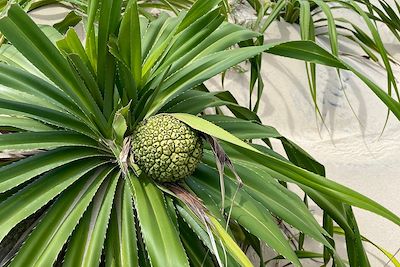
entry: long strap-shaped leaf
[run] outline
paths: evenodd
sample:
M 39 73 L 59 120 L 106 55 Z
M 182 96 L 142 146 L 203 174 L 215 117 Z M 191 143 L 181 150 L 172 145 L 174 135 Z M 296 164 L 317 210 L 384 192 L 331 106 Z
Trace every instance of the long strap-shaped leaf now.
M 95 41 L 95 20 L 97 17 L 97 13 L 100 0 L 94 0 L 87 3 L 87 12 L 88 16 L 86 26 L 86 35 L 85 49 L 92 66 L 94 69 L 97 65 L 97 51 L 96 47 L 97 45 Z
M 153 43 L 151 43 L 151 49 L 148 54 L 143 63 L 142 71 L 142 75 L 145 80 L 150 74 L 151 70 L 157 62 L 161 58 L 167 53 L 169 49 L 172 45 L 172 40 L 176 34 L 177 28 L 178 23 L 183 19 L 183 12 L 177 17 L 171 17 L 167 18 L 155 38 Z M 149 29 L 153 28 L 151 23 Z M 146 41 L 147 33 L 144 37 Z
M 38 94 L 21 92 L 12 88 L 7 87 L 2 85 L 0 85 L 0 98 L 6 100 L 14 101 L 26 104 L 34 104 L 41 107 L 45 107 L 48 109 L 64 112 L 68 114 L 66 111 L 61 108 L 56 104 L 42 97 Z
M 190 90 L 175 98 L 160 110 L 163 114 L 164 112 L 168 113 L 181 112 L 187 113 L 195 115 L 198 114 L 208 107 L 231 106 L 238 106 L 227 101 L 222 100 L 216 96 L 217 92 L 211 93 L 202 92 L 194 90 Z
M 56 42 L 57 46 L 61 51 L 62 53 L 67 54 L 75 54 L 79 57 L 82 62 L 83 65 L 85 65 L 92 76 L 96 76 L 96 74 L 93 68 L 80 39 L 74 28 L 69 28 L 67 32 L 66 33 L 64 38 Z M 95 101 L 100 100 L 96 98 L 101 95 L 99 91 L 95 93 L 91 91 L 92 95 L 97 100 Z
M 135 205 L 137 212 L 143 237 L 150 260 L 153 266 L 163 266 L 167 267 L 184 266 L 189 266 L 189 263 L 178 234 L 176 227 L 172 222 L 165 205 L 165 201 L 161 192 L 150 179 L 142 175 L 138 178 L 132 176 L 129 177 L 129 179 L 134 193 Z
M 78 226 L 75 230 L 69 243 L 65 257 L 63 266 L 79 267 L 80 266 L 84 267 L 89 266 L 98 266 L 103 247 L 111 211 L 113 201 L 118 180 L 119 174 L 112 178 L 111 181 L 107 182 L 99 189 L 90 206 L 84 215 Z
M 361 236 L 362 241 L 369 243 L 382 252 L 395 267 L 400 267 L 400 262 L 396 259 L 395 255 L 392 254 L 382 247 L 376 244 L 364 236 Z M 344 230 L 339 227 L 335 226 L 333 228 L 334 233 L 340 235 L 345 236 L 345 234 Z
M 32 63 L 70 97 L 74 99 L 79 104 L 79 108 L 105 132 L 106 120 L 87 89 L 70 67 L 66 59 L 60 53 L 57 49 L 25 12 L 17 5 L 12 5 L 8 11 L 8 16 L 0 19 L 0 30 L 27 59 Z
M 327 51 L 322 48 L 312 41 L 291 41 L 289 42 L 281 43 L 271 47 L 271 48 L 264 51 L 267 53 L 269 53 L 287 57 L 302 60 L 324 65 L 343 69 L 347 69 L 345 65 L 339 60 Z
M 44 131 L 42 132 L 25 132 L 9 134 L 4 134 L 0 135 L 0 151 L 5 150 L 26 150 L 45 149 L 49 149 L 58 147 L 69 146 L 78 146 L 91 147 L 98 148 L 98 143 L 92 139 L 82 135 L 69 131 Z
M 232 161 L 237 164 L 236 169 L 245 184 L 244 186 L 252 196 L 263 204 L 273 213 L 298 229 L 325 244 L 327 240 L 320 240 L 320 227 L 299 198 L 294 194 L 275 181 L 262 165 L 249 163 L 245 158 L 237 159 L 231 157 Z M 245 139 L 259 139 L 271 137 L 280 138 L 291 161 L 297 165 L 319 174 L 324 174 L 324 168 L 309 155 L 295 144 L 283 137 L 274 129 L 249 121 L 241 120 L 236 118 L 217 115 L 202 116 L 238 137 Z M 353 230 L 346 219 L 346 215 L 342 203 L 334 199 L 324 195 L 306 186 L 300 186 L 313 200 L 313 201 L 332 217 L 338 225 L 345 229 L 347 235 L 354 236 Z M 202 159 L 209 164 L 214 165 L 213 161 L 208 159 L 206 151 Z M 264 182 L 269 182 L 269 186 L 265 186 Z M 288 216 L 291 213 L 296 216 Z M 281 190 L 272 190 L 275 188 Z M 242 171 L 243 167 L 246 170 Z M 232 152 L 227 150 L 228 153 Z
M 116 69 L 114 58 L 111 55 L 108 50 L 108 44 L 110 36 L 116 33 L 121 15 L 121 8 L 122 0 L 102 0 L 100 8 L 97 44 L 97 51 L 98 55 L 97 60 L 97 81 L 100 89 L 103 93 L 104 100 L 103 113 L 108 117 L 111 113 L 113 109 L 113 101 L 111 101 L 114 95 L 114 77 Z
M 277 225 L 275 220 L 265 207 L 264 207 L 245 191 L 240 189 L 235 196 L 235 192 L 238 187 L 231 180 L 225 179 L 225 209 L 229 210 L 230 205 L 232 205 L 232 218 L 236 220 L 251 233 L 257 236 L 269 245 L 273 249 L 282 255 L 296 266 L 302 266 L 294 253 L 289 243 Z M 220 189 L 218 177 L 218 172 L 214 172 L 208 167 L 201 165 L 193 176 L 197 179 L 187 181 L 189 185 L 195 192 L 199 192 L 203 191 L 211 196 L 216 202 L 220 202 L 221 198 L 220 194 Z
M 155 42 L 160 31 L 162 26 L 164 25 L 168 17 L 169 16 L 165 13 L 161 13 L 159 17 L 155 20 L 148 24 L 147 27 L 142 29 L 142 40 L 141 44 L 142 56 L 142 64 L 143 64 L 149 53 L 155 44 Z
M 16 224 L 35 212 L 81 177 L 95 168 L 105 163 L 103 160 L 95 159 L 88 159 L 68 164 L 49 172 L 37 180 L 22 189 L 4 201 L 0 203 L 0 240 L 2 240 L 5 236 Z
M 0 193 L 4 192 L 15 187 L 32 178 L 45 172 L 53 169 L 73 161 L 86 158 L 97 157 L 103 157 L 107 154 L 96 149 L 89 148 L 67 147 L 40 153 L 36 155 L 23 159 L 0 168 Z
M 299 0 L 298 2 L 300 5 L 300 18 L 299 18 L 301 34 L 301 39 L 306 40 L 315 41 L 315 29 L 314 22 L 312 18 L 310 7 L 310 2 L 306 0 Z M 320 108 L 317 101 L 317 91 L 316 68 L 316 64 L 312 62 L 305 62 L 305 66 L 307 75 L 310 94 L 314 105 L 316 114 L 323 120 L 321 113 Z M 330 36 L 330 39 L 332 42 L 335 37 Z M 329 23 L 329 29 L 331 26 Z
M 272 7 L 272 11 L 271 11 L 266 19 L 261 26 L 261 24 L 260 23 L 259 31 L 262 33 L 264 33 L 273 21 L 279 17 L 281 13 L 281 11 L 287 4 L 288 3 L 284 0 L 278 0 L 274 6 Z M 262 16 L 265 14 L 261 14 Z
M 170 48 L 168 52 L 162 60 L 162 67 L 158 67 L 156 72 L 152 74 L 152 78 L 158 75 L 171 66 L 170 65 L 178 60 L 182 60 L 183 57 L 187 57 L 190 51 L 203 41 L 220 26 L 224 19 L 220 14 L 219 10 L 215 10 L 205 15 L 174 38 L 173 43 Z
M 336 199 L 326 195 L 322 193 L 307 186 L 300 185 L 301 189 L 310 196 L 313 201 L 324 210 L 328 212 L 331 217 L 344 229 L 350 233 L 353 231 L 350 226 L 346 220 L 346 216 L 343 207 L 343 203 Z M 287 181 L 287 176 L 274 172 L 262 165 L 254 162 L 247 161 L 246 156 L 237 157 L 238 153 L 236 151 L 236 155 L 231 155 L 231 149 L 225 146 L 226 151 L 231 157 L 232 161 L 236 164 L 240 165 L 252 170 L 253 169 L 259 170 L 272 176 L 276 179 L 283 181 Z
M 105 251 L 105 258 L 106 266 L 119 266 L 134 267 L 138 266 L 138 256 L 134 213 L 133 212 L 133 208 L 132 195 L 129 183 L 127 180 L 121 180 L 114 203 L 114 208 L 111 215 L 109 228 L 108 229 Z
M 29 104 L 0 98 L 0 108 L 11 111 L 9 115 L 24 114 L 25 116 L 39 120 L 59 127 L 69 129 L 97 139 L 96 136 L 97 133 L 95 129 L 91 129 L 84 123 L 78 120 L 74 117 L 66 113 L 43 107 L 36 105 Z
M 285 188 L 276 181 L 272 176 L 261 169 L 257 169 L 256 166 L 249 168 L 237 162 L 234 167 L 244 183 L 243 189 L 251 195 L 255 200 L 259 202 L 272 213 L 311 237 L 325 245 L 329 246 L 329 244 L 323 235 L 325 232 L 319 225 L 307 208 L 298 196 Z M 212 157 L 209 153 L 205 152 L 202 160 L 209 164 L 212 163 Z M 234 182 L 235 178 L 230 174 L 226 176 L 225 180 L 229 179 Z
M 78 111 L 80 111 L 77 105 L 58 88 L 51 84 L 34 75 L 27 72 L 19 69 L 15 67 L 4 64 L 0 64 L 0 84 L 12 88 L 12 89 L 30 94 L 37 94 L 53 103 L 57 103 L 58 106 L 68 111 L 73 114 L 77 114 L 81 119 L 83 114 Z
M 178 58 L 173 61 L 171 67 L 165 62 L 158 68 L 154 72 L 151 77 L 155 77 L 170 67 L 169 73 L 173 73 L 175 72 L 190 62 L 216 52 L 224 50 L 242 41 L 247 40 L 259 36 L 259 34 L 234 24 L 227 23 L 223 23 L 220 27 L 207 36 L 204 37 L 203 41 L 198 44 L 194 47 L 190 47 L 191 49 L 180 54 Z
M 288 179 L 289 182 L 293 182 L 305 185 L 338 199 L 344 202 L 370 211 L 380 215 L 397 224 L 400 225 L 400 218 L 395 214 L 369 198 L 351 189 L 325 178 L 300 168 L 284 161 L 275 158 L 263 153 L 229 133 L 215 125 L 198 117 L 187 114 L 174 114 L 175 117 L 197 130 L 208 134 L 233 145 L 237 151 L 246 155 L 253 161 L 265 166 L 278 173 L 285 175 Z
M 43 79 L 46 79 L 46 76 L 42 73 L 11 44 L 2 44 L 0 47 L 0 60 L 5 63 L 12 66 L 26 71 L 34 75 Z
M 80 219 L 92 200 L 97 191 L 104 191 L 116 184 L 119 173 L 110 174 L 111 168 L 107 168 L 101 171 L 97 171 L 86 177 L 88 179 L 83 179 L 67 190 L 59 197 L 27 239 L 9 266 L 30 266 L 35 267 L 48 266 L 52 266 L 56 259 L 59 252 L 62 248 L 76 226 Z M 89 267 L 94 265 L 85 265 Z
M 221 2 L 221 0 L 197 0 L 189 10 L 187 14 L 183 20 L 179 25 L 178 32 L 179 30 L 179 32 L 183 30 L 193 23 L 205 14 L 210 10 L 211 10 Z
M 260 124 L 259 123 L 233 117 L 226 116 L 222 115 L 206 115 L 201 117 L 215 124 L 231 133 L 241 139 L 253 139 L 274 138 L 282 137 L 277 130 L 273 127 Z
M 351 266 L 369 266 L 368 259 L 360 238 L 357 223 L 352 211 L 352 207 L 341 202 L 325 196 L 322 198 L 318 192 L 302 185 L 302 190 L 308 194 L 315 203 L 323 209 L 323 226 L 329 234 L 331 236 L 333 236 L 333 219 L 342 226 L 344 222 L 338 221 L 338 218 L 345 217 L 345 224 L 343 227 L 346 231 L 346 246 L 348 253 L 348 259 Z M 289 159 L 293 164 L 323 176 L 325 176 L 325 168 L 304 151 L 292 142 L 282 137 L 281 140 Z M 327 264 L 332 256 L 338 266 L 343 266 L 345 265 L 337 254 L 337 252 L 326 246 L 324 248 L 324 263 Z M 327 199 L 330 202 L 328 208 L 323 207 L 321 204 L 321 198 L 324 205 Z M 334 245 L 332 238 L 330 242 Z
M 393 72 L 392 67 L 389 60 L 388 55 L 386 48 L 385 48 L 378 30 L 365 11 L 354 1 L 350 2 L 350 3 L 339 1 L 341 3 L 345 6 L 352 6 L 354 10 L 360 14 L 364 20 L 370 31 L 377 47 L 377 51 L 378 51 L 381 57 L 387 72 L 388 92 L 391 96 L 391 89 L 393 85 L 397 98 L 400 102 L 400 96 L 398 90 L 397 83 L 394 76 Z
M 156 112 L 172 98 L 176 95 L 184 92 L 212 77 L 228 68 L 233 66 L 268 49 L 274 45 L 267 45 L 263 46 L 241 48 L 233 50 L 217 52 L 217 53 L 206 56 L 194 62 L 183 69 L 170 76 L 161 87 L 160 92 L 147 113 L 148 117 Z
M 212 217 L 209 217 L 210 220 L 216 236 L 217 236 L 224 245 L 224 246 L 240 265 L 244 267 L 249 267 L 253 265 L 245 254 L 235 241 L 225 230 L 216 218 Z
M 34 132 L 55 130 L 51 127 L 52 126 L 46 125 L 36 120 L 21 116 L 0 115 L 0 127 L 11 127 L 16 128 L 22 130 Z
M 69 53 L 67 57 L 70 63 L 79 75 L 87 87 L 90 92 L 93 96 L 98 106 L 102 108 L 104 103 L 100 90 L 96 82 L 95 77 L 90 71 L 89 69 L 82 60 L 80 56 L 74 53 Z
M 135 82 L 135 88 L 130 88 L 130 90 L 134 90 L 136 91 L 138 87 L 140 87 L 142 75 L 142 65 L 141 67 L 142 59 L 141 30 L 141 26 L 139 20 L 137 0 L 130 0 L 127 5 L 123 18 L 121 22 L 120 30 L 118 36 L 118 42 L 120 50 L 121 55 L 123 59 L 130 69 Z M 134 96 L 137 92 L 128 92 L 128 96 Z

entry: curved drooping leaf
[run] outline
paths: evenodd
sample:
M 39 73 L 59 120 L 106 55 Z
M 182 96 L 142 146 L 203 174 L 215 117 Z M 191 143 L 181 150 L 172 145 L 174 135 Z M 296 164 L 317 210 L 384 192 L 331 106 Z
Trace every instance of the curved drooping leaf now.
M 348 69 L 341 61 L 336 58 L 330 53 L 319 46 L 315 42 L 309 41 L 292 41 L 289 42 L 278 44 L 265 51 L 267 53 L 283 56 L 315 63 L 333 67 L 343 69 Z
M 53 25 L 54 29 L 56 29 L 59 33 L 64 34 L 68 31 L 68 29 L 76 26 L 82 19 L 82 17 L 78 15 L 75 11 L 72 11 L 68 13 L 63 20 Z
M 400 267 L 400 262 L 396 259 L 395 255 L 392 254 L 382 247 L 376 244 L 367 238 L 363 236 L 362 237 L 362 241 L 369 243 L 375 247 L 383 253 L 395 267 Z M 339 227 L 334 227 L 334 233 L 340 235 L 345 235 L 345 232 Z
M 386 48 L 385 48 L 378 30 L 374 24 L 370 19 L 365 11 L 355 2 L 351 2 L 350 4 L 356 12 L 358 12 L 364 20 L 367 26 L 371 33 L 383 62 L 387 73 L 388 79 L 388 91 L 389 95 L 391 95 L 392 87 L 393 87 L 397 96 L 398 101 L 400 100 L 400 96 L 399 94 L 396 80 L 395 80 L 391 64 L 390 65 L 388 54 Z M 343 3 L 344 5 L 348 5 L 347 3 Z
M 298 208 L 303 206 L 299 198 L 292 193 L 286 190 L 277 194 L 273 191 L 265 191 L 271 187 L 260 186 L 266 181 L 257 184 L 255 177 L 258 175 L 249 175 L 253 178 L 246 180 L 247 175 L 251 174 L 256 169 L 262 177 L 268 178 L 277 185 L 282 188 L 282 186 L 275 181 L 270 174 L 255 164 L 250 164 L 246 171 L 241 172 L 241 168 L 245 168 L 246 162 L 242 163 L 240 160 L 232 159 L 234 163 L 238 164 L 236 167 L 239 174 L 244 179 L 246 188 L 254 184 L 250 192 L 263 188 L 263 196 L 261 199 L 259 194 L 252 195 L 271 209 L 274 213 L 305 233 L 311 234 L 315 239 L 321 241 L 319 231 L 319 227 L 306 209 L 304 214 L 299 214 L 298 220 L 286 217 L 284 213 L 279 213 L 280 209 L 277 210 L 269 205 L 276 203 L 289 205 L 287 202 L 292 194 L 292 199 L 298 202 L 288 209 L 293 212 L 299 210 Z M 248 130 L 247 134 L 251 134 L 252 138 L 260 138 L 273 137 L 280 138 L 287 154 L 292 163 L 309 170 L 315 173 L 324 175 L 324 168 L 309 155 L 295 144 L 279 135 L 276 130 L 253 122 L 239 120 L 229 117 L 211 115 L 205 115 L 205 119 L 213 118 L 211 121 L 221 127 L 238 137 L 242 137 L 243 128 Z M 347 221 L 347 217 L 343 208 L 343 204 L 333 198 L 324 195 L 306 186 L 300 187 L 326 212 L 344 229 L 348 235 L 353 236 L 354 234 L 351 226 Z M 317 231 L 310 231 L 310 225 L 314 225 L 318 227 Z M 303 224 L 309 216 L 312 220 L 307 224 Z M 291 193 L 288 197 L 281 194 Z M 270 136 L 270 129 L 275 136 Z M 213 164 L 209 159 L 206 163 Z M 281 157 L 276 157 L 279 159 L 287 160 Z M 231 149 L 226 152 L 232 153 Z M 266 196 L 271 199 L 265 199 Z M 263 148 L 264 152 L 267 149 Z M 206 156 L 203 160 L 208 158 Z

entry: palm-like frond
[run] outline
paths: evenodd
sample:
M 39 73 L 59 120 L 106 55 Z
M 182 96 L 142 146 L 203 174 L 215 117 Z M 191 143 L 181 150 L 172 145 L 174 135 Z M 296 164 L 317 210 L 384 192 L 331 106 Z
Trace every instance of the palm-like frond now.
M 277 218 L 291 224 L 302 233 L 323 244 L 338 266 L 344 265 L 331 244 L 331 235 L 318 224 L 302 200 L 286 187 L 286 183 L 298 184 L 345 231 L 347 237 L 359 237 L 349 204 L 369 210 L 400 225 L 400 218 L 363 195 L 323 177 L 323 168 L 303 151 L 272 128 L 260 124 L 257 115 L 238 104 L 228 92 L 209 93 L 201 83 L 246 59 L 266 52 L 347 69 L 346 65 L 314 43 L 305 41 L 232 48 L 237 43 L 259 37 L 259 33 L 225 22 L 220 10 L 220 1 L 199 0 L 187 11 L 172 17 L 163 13 L 153 21 L 139 15 L 138 1 L 92 1 L 86 11 L 88 15 L 86 44 L 82 45 L 73 29 L 69 29 L 63 38 L 54 44 L 18 5 L 9 6 L 6 17 L 0 18 L 0 30 L 13 45 L 8 48 L 25 60 L 16 66 L 11 60 L 1 64 L 0 84 L 8 92 L 0 95 L 1 127 L 8 127 L 9 133 L 0 135 L 0 151 L 37 151 L 34 155 L 0 167 L 0 240 L 6 243 L 14 228 L 26 219 L 38 216 L 34 229 L 27 228 L 22 242 L 15 242 L 16 255 L 5 259 L 12 266 L 49 266 L 57 262 L 69 266 L 95 266 L 99 264 L 122 266 L 200 266 L 204 263 L 211 265 L 250 266 L 250 262 L 239 245 L 249 241 L 244 236 L 265 243 L 296 266 L 302 266 L 298 255 L 276 223 Z M 129 158 L 129 144 L 132 132 L 140 121 L 161 112 L 168 112 L 197 131 L 217 139 L 230 159 L 231 169 L 219 172 L 210 147 L 206 147 L 202 162 L 194 174 L 179 184 L 160 184 L 140 172 Z M 291 162 L 269 149 L 242 140 L 278 138 L 284 145 Z M 227 106 L 235 116 L 203 115 L 204 108 Z M 238 175 L 243 181 L 243 187 L 238 189 Z M 221 190 L 218 181 L 222 181 L 225 190 Z M 98 24 L 93 23 L 98 16 Z

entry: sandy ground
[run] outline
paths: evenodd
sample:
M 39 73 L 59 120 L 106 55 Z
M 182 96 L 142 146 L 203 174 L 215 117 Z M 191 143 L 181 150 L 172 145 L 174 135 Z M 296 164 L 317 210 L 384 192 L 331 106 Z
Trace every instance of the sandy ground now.
M 400 125 L 395 117 L 391 116 L 383 134 L 380 136 L 385 120 L 387 110 L 371 91 L 350 73 L 342 72 L 343 87 L 341 87 L 335 70 L 330 68 L 318 67 L 318 94 L 317 101 L 325 121 L 326 128 L 316 118 L 307 83 L 304 62 L 275 56 L 265 55 L 263 59 L 263 76 L 265 84 L 265 93 L 262 98 L 259 114 L 264 123 L 275 127 L 284 135 L 300 145 L 326 167 L 328 177 L 364 194 L 400 215 Z M 392 223 L 368 212 L 354 209 L 362 234 L 393 253 L 400 247 L 400 229 Z M 249 97 L 247 92 L 248 84 L 248 73 L 240 74 L 231 69 L 226 75 L 225 89 L 232 91 L 242 104 L 247 105 Z M 299 29 L 282 21 L 271 25 L 265 36 L 265 42 L 299 39 Z M 350 61 L 385 89 L 386 81 L 384 71 L 378 67 L 370 68 L 365 60 L 357 60 Z M 33 17 L 39 21 L 57 20 L 64 11 L 53 9 L 33 13 Z M 372 247 L 368 247 L 372 266 L 385 266 L 388 259 Z M 400 61 L 400 48 L 389 34 L 385 35 L 384 42 Z M 251 19 L 252 13 L 247 10 L 239 9 L 237 16 L 238 22 L 246 22 Z M 207 83 L 210 89 L 217 90 L 221 89 L 218 78 Z M 321 214 L 317 207 L 311 206 L 319 219 Z M 350 45 L 345 44 L 343 49 L 355 53 Z M 306 262 L 305 266 L 321 266 L 314 262 Z M 338 245 L 345 251 L 343 242 Z M 400 77 L 400 71 L 396 70 L 397 77 Z M 381 32 L 388 31 L 382 27 Z

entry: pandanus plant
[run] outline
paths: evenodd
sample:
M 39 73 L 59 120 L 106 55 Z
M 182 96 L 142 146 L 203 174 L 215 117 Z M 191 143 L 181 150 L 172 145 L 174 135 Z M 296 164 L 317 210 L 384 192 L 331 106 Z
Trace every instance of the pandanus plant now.
M 253 247 L 264 263 L 261 245 L 265 244 L 296 266 L 301 266 L 300 258 L 306 253 L 301 243 L 293 246 L 278 224 L 292 226 L 298 230 L 302 239 L 310 237 L 324 246 L 323 258 L 327 262 L 332 259 L 335 266 L 343 266 L 344 262 L 335 250 L 333 233 L 343 233 L 346 237 L 349 262 L 354 266 L 367 266 L 368 261 L 351 207 L 356 206 L 376 213 L 400 225 L 400 218 L 382 206 L 355 191 L 324 178 L 324 168 L 294 143 L 283 137 L 273 128 L 262 124 L 255 113 L 239 105 L 228 91 L 209 92 L 202 82 L 241 62 L 265 52 L 307 60 L 318 60 L 335 67 L 343 66 L 336 58 L 310 41 L 293 42 L 246 47 L 246 41 L 260 37 L 258 33 L 226 22 L 220 11 L 219 0 L 198 0 L 188 11 L 172 16 L 162 13 L 153 22 L 139 15 L 137 2 L 133 0 L 122 6 L 122 1 L 90 1 L 87 11 L 85 46 L 72 27 L 62 37 L 46 28 L 39 28 L 18 5 L 9 5 L 6 16 L 0 19 L 0 30 L 9 44 L 2 46 L 15 54 L 0 65 L 0 127 L 0 150 L 4 155 L 0 172 L 0 237 L 1 265 L 20 266 L 223 266 L 252 266 L 245 252 L 248 247 Z M 287 188 L 288 183 L 297 185 L 324 210 L 324 224 L 320 225 L 299 196 Z M 259 140 L 268 145 L 271 138 L 281 140 L 289 159 L 276 153 L 268 146 L 258 145 L 252 140 Z

